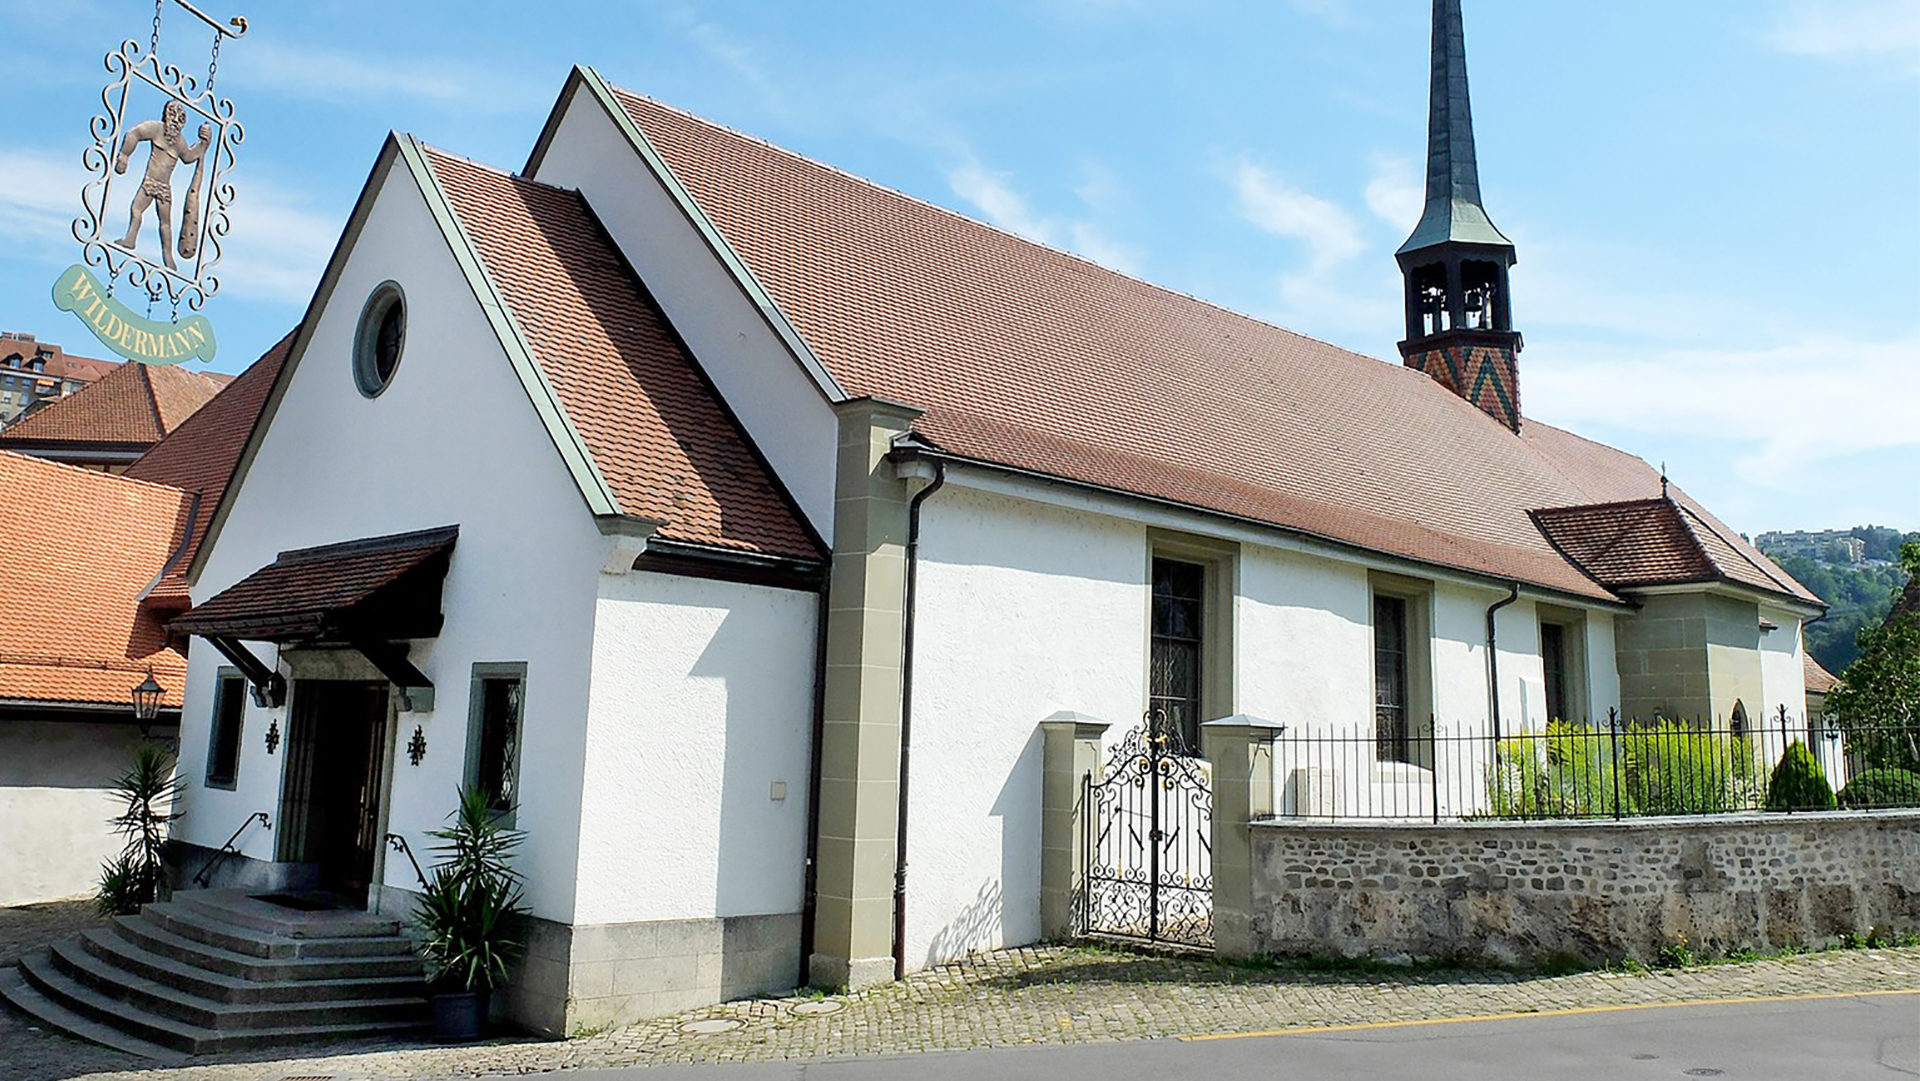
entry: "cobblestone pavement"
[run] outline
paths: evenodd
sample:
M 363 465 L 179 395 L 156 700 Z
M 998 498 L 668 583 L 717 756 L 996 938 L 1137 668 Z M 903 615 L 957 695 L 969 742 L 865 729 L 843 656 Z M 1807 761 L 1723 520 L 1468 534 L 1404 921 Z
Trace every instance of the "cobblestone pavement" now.
M 902 983 L 850 996 L 770 998 L 731 1003 L 565 1041 L 506 1040 L 461 1047 L 390 1043 L 317 1047 L 301 1059 L 208 1058 L 182 1068 L 149 1070 L 128 1056 L 34 1029 L 22 1015 L 0 1009 L 0 1077 L 10 1081 L 141 1078 L 151 1081 L 276 1081 L 289 1077 L 337 1079 L 446 1078 L 644 1064 L 804 1059 L 1051 1043 L 1062 1044 L 1616 1005 L 1920 988 L 1920 948 L 1838 951 L 1783 959 L 1641 974 L 1591 973 L 1547 977 L 1496 971 L 1311 972 L 1293 968 L 1242 967 L 1200 958 L 1054 946 L 993 952 L 921 973 Z

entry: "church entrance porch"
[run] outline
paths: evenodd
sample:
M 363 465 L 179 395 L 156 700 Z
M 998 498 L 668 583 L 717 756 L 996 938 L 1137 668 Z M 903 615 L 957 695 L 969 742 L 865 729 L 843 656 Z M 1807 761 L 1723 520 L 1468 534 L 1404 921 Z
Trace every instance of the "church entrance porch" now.
M 364 907 L 380 854 L 391 740 L 388 686 L 383 682 L 336 680 L 297 680 L 293 689 L 286 761 L 280 801 L 277 861 L 312 866 L 315 885 L 355 907 Z

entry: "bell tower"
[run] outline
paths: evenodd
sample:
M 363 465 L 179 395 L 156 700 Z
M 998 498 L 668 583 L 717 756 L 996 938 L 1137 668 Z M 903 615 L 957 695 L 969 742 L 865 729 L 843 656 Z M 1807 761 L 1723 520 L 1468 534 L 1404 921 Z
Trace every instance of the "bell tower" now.
M 1524 342 L 1513 329 L 1508 270 L 1517 261 L 1514 246 L 1492 223 L 1482 205 L 1469 98 L 1461 0 L 1433 0 L 1429 131 L 1424 212 L 1412 234 L 1395 254 L 1405 281 L 1406 339 L 1398 344 L 1406 365 L 1424 373 L 1516 432 L 1521 424 L 1517 358 Z

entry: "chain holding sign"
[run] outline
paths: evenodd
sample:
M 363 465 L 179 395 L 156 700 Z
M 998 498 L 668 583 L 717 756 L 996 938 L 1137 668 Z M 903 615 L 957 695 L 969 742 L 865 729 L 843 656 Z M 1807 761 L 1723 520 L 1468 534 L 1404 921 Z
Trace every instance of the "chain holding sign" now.
M 235 191 L 228 178 L 245 131 L 235 118 L 233 101 L 214 95 L 221 42 L 247 33 L 247 20 L 237 16 L 224 26 L 185 0 L 172 0 L 215 31 L 205 81 L 161 61 L 158 47 L 166 0 L 156 0 L 151 40 L 145 50 L 132 38 L 104 57 L 111 80 L 102 91 L 103 112 L 90 122 L 94 143 L 82 156 L 90 177 L 82 192 L 82 212 L 72 225 L 83 259 L 62 273 L 52 288 L 55 305 L 78 316 L 109 350 L 129 360 L 166 366 L 194 357 L 210 362 L 217 342 L 205 315 L 179 316 L 182 304 L 195 314 L 219 291 L 218 267 L 230 226 L 228 213 Z M 177 172 L 182 165 L 193 168 L 176 218 Z M 115 296 L 116 289 L 128 290 L 147 304 L 144 317 Z M 153 306 L 164 303 L 172 315 L 167 321 L 153 319 Z M 121 212 L 125 214 L 125 230 L 114 228 Z

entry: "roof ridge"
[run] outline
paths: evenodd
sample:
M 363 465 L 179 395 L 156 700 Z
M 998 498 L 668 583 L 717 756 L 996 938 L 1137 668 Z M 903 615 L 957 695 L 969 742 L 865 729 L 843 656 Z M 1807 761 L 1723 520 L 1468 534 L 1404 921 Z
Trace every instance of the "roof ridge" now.
M 1706 516 L 1697 513 L 1687 505 L 1676 501 L 1675 505 L 1681 513 L 1684 519 L 1689 518 L 1696 522 L 1732 550 L 1746 563 L 1790 595 L 1797 595 L 1796 591 L 1776 573 L 1752 559 L 1742 548 L 1719 531 Z M 1690 534 L 1693 527 L 1688 527 Z
M 55 461 L 6 449 L 0 447 L 0 463 L 8 462 L 25 463 L 31 468 L 42 468 L 63 471 L 89 479 L 89 483 L 112 485 L 117 484 L 133 485 L 186 498 L 191 494 L 174 485 L 128 477 L 122 474 L 111 473 Z
M 1402 369 L 1404 365 L 1357 351 L 1229 307 L 1215 301 L 1112 268 L 1070 251 L 1039 241 L 872 179 L 779 145 L 767 139 L 691 112 L 648 95 L 609 82 L 607 86 L 615 92 L 647 102 L 692 121 L 729 134 L 795 160 L 800 161 L 971 225 L 990 230 L 1033 248 L 1063 257 L 1113 276 L 1331 349 L 1355 359 Z
M 578 189 L 565 187 L 531 177 L 427 142 L 414 137 L 423 151 L 494 174 L 509 180 L 560 193 L 584 196 Z
M 164 438 L 168 431 L 165 418 L 161 410 L 159 400 L 159 390 L 154 381 L 152 366 L 142 363 L 139 364 L 141 380 L 146 389 L 146 403 L 153 420 L 154 426 L 159 438 Z
M 1663 497 L 1653 496 L 1642 498 L 1583 504 L 1573 504 L 1555 507 L 1535 508 L 1533 512 L 1540 514 L 1553 514 L 1580 511 L 1596 511 L 1645 506 L 1662 502 Z

